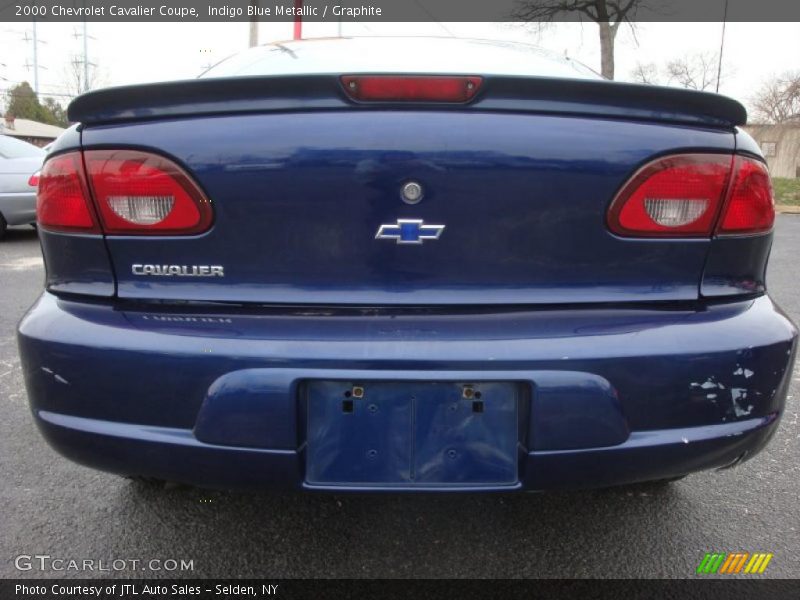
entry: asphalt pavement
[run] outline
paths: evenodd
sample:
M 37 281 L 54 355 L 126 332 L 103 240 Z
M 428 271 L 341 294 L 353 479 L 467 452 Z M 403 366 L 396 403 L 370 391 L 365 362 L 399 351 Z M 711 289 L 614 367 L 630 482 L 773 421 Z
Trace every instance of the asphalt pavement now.
M 44 274 L 36 233 L 28 228 L 10 230 L 0 247 L 0 577 L 271 577 L 691 577 L 706 551 L 775 553 L 764 577 L 797 577 L 800 573 L 800 426 L 800 369 L 795 368 L 787 409 L 778 432 L 765 451 L 733 470 L 697 474 L 665 487 L 642 486 L 587 492 L 503 495 L 338 495 L 211 492 L 194 489 L 158 489 L 75 465 L 52 451 L 39 435 L 29 414 L 15 339 L 15 325 L 41 291 Z M 771 295 L 796 322 L 800 322 L 800 215 L 780 215 L 768 278 Z M 93 561 L 95 571 L 19 569 L 29 562 L 20 556 L 40 554 L 59 560 Z M 184 560 L 186 571 L 170 570 Z

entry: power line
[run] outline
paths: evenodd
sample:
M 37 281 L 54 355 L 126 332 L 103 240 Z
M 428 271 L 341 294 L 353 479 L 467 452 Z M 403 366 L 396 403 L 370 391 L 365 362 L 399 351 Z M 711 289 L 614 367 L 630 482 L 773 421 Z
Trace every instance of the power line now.
M 456 37 L 452 32 L 433 16 L 433 14 L 422 4 L 420 0 L 414 0 L 415 4 L 424 12 L 425 12 L 427 16 L 441 28 L 451 37 Z

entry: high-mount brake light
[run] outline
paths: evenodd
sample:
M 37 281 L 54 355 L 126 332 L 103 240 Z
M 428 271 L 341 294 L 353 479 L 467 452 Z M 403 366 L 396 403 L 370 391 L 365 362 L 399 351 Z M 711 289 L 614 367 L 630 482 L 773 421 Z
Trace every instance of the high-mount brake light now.
M 210 201 L 185 172 L 176 164 L 163 156 L 135 150 L 90 150 L 83 152 L 90 188 L 99 212 L 103 229 L 107 234 L 128 235 L 189 235 L 202 233 L 210 227 L 213 217 Z
M 619 235 L 629 237 L 709 237 L 714 233 L 757 233 L 769 230 L 774 219 L 771 186 L 766 168 L 761 162 L 745 157 L 720 154 L 686 154 L 665 157 L 652 162 L 638 171 L 621 190 L 609 208 L 607 220 L 610 230 Z
M 80 233 L 101 233 L 91 203 L 82 166 L 82 158 L 80 152 L 71 152 L 49 158 L 45 163 L 39 177 L 36 209 L 38 225 L 44 229 Z
M 482 83 L 482 78 L 475 76 L 447 76 L 425 75 L 420 76 L 402 75 L 375 75 L 353 76 L 341 76 L 341 81 L 345 91 L 352 99 L 361 102 L 424 102 L 465 103 L 474 98 Z

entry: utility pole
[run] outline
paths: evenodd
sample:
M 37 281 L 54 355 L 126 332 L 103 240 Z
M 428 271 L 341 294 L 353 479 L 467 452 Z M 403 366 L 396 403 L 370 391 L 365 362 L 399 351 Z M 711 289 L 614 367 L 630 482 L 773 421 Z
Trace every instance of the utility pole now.
M 252 11 L 253 16 L 250 17 L 249 30 L 249 47 L 254 47 L 258 45 L 258 18 L 256 15 L 256 10 Z M 250 6 L 254 9 L 256 9 L 258 5 L 258 0 L 250 0 Z
M 33 44 L 33 58 L 34 80 L 34 90 L 38 97 L 39 89 L 39 79 L 38 74 L 39 70 L 38 63 L 38 46 L 37 33 L 36 20 L 34 19 L 32 24 L 33 28 L 32 38 Z
M 77 41 L 82 41 L 82 51 L 79 52 L 82 54 L 82 60 L 74 56 L 73 64 L 75 69 L 75 74 L 78 93 L 84 93 L 90 90 L 90 67 L 96 67 L 96 64 L 91 62 L 88 57 L 88 39 L 96 39 L 88 34 L 88 25 L 85 19 L 81 30 L 73 30 L 72 37 Z
M 46 42 L 39 39 L 37 27 L 37 22 L 34 18 L 32 21 L 32 31 L 30 37 L 27 30 L 24 31 L 22 39 L 26 44 L 32 43 L 32 64 L 29 56 L 25 58 L 24 67 L 26 71 L 33 69 L 33 87 L 34 91 L 38 96 L 39 90 L 39 73 L 40 69 L 48 70 L 47 68 L 39 64 L 38 47 L 39 43 L 46 44 Z
M 83 54 L 84 82 L 83 90 L 84 92 L 88 91 L 89 85 L 89 71 L 87 31 L 87 23 L 84 18 L 83 25 Z

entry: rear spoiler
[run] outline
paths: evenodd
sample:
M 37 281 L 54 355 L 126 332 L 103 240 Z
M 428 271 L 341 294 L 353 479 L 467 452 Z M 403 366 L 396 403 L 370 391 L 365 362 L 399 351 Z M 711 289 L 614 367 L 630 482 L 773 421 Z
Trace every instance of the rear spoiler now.
M 721 95 L 684 89 L 596 80 L 485 76 L 481 88 L 472 101 L 466 104 L 380 103 L 365 104 L 352 101 L 344 92 L 338 75 L 298 75 L 294 76 L 212 78 L 101 89 L 77 97 L 68 107 L 68 120 L 89 125 L 124 121 L 239 113 L 260 113 L 273 111 L 360 110 L 413 107 L 428 110 L 494 111 L 568 115 L 658 121 L 730 128 L 747 123 L 746 109 L 739 102 Z

